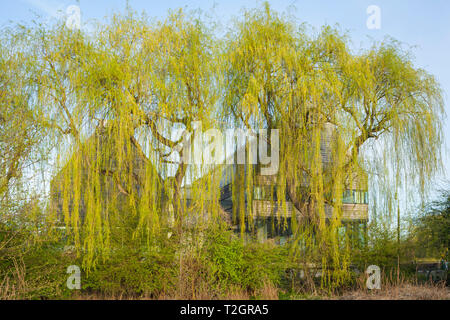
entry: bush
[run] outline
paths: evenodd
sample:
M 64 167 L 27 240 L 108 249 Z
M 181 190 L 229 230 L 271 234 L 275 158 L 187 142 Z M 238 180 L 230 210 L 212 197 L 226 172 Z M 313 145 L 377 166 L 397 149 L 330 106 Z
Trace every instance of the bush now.
M 279 283 L 284 271 L 287 255 L 284 248 L 269 244 L 262 244 L 254 243 L 244 244 L 243 241 L 230 231 L 220 230 L 211 232 L 208 236 L 206 244 L 206 257 L 208 262 L 211 284 L 223 288 L 227 288 L 237 286 L 252 293 L 261 288 L 268 282 L 275 285 Z
M 69 265 L 78 264 L 75 256 L 63 252 L 64 245 L 59 236 L 54 234 L 50 236 L 47 227 L 44 223 L 43 214 L 36 203 L 31 203 L 20 207 L 12 214 L 4 211 L 0 212 L 0 259 L 0 299 L 58 299 L 70 297 L 70 292 L 66 285 L 67 275 L 66 270 Z
M 82 284 L 83 292 L 89 294 L 100 294 L 106 296 L 115 296 L 136 297 L 157 298 L 164 292 L 171 290 L 174 286 L 176 282 L 177 272 L 177 267 L 175 263 L 175 247 L 168 242 L 162 243 L 156 243 L 149 248 L 142 244 L 131 243 L 126 246 L 118 247 L 114 248 L 110 254 L 109 259 L 99 264 L 94 268 L 84 273 L 84 278 Z
M 58 242 L 50 242 L 43 244 L 36 244 L 28 248 L 23 252 L 19 254 L 15 253 L 2 258 L 0 264 L 0 299 L 54 299 L 69 298 L 71 293 L 66 284 L 68 276 L 66 272 L 68 265 L 76 264 L 74 257 L 64 254 L 63 250 Z

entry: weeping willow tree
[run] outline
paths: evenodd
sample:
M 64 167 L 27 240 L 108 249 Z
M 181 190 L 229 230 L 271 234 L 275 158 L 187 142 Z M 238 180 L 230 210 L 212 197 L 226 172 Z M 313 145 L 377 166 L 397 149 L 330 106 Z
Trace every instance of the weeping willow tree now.
M 194 141 L 189 137 L 198 121 L 205 127 L 212 126 L 213 111 L 218 95 L 216 43 L 210 30 L 197 18 L 179 11 L 169 15 L 165 21 L 151 21 L 145 16 L 138 17 L 133 13 L 115 16 L 106 23 L 99 24 L 90 31 L 70 30 L 62 23 L 51 26 L 40 25 L 30 28 L 23 27 L 27 45 L 15 52 L 27 56 L 33 66 L 30 76 L 37 122 L 44 126 L 57 146 L 50 154 L 55 160 L 53 167 L 52 193 L 50 207 L 53 221 L 63 221 L 69 238 L 83 257 L 86 268 L 94 266 L 99 258 L 107 258 L 111 248 L 113 230 L 121 227 L 123 220 L 131 219 L 133 238 L 146 240 L 151 245 L 151 237 L 167 227 L 181 232 L 187 215 L 218 212 L 217 190 L 207 178 L 203 179 L 202 192 L 194 192 L 191 202 L 203 205 L 195 213 L 187 207 L 185 184 L 198 178 L 198 172 L 188 169 L 187 154 Z
M 274 12 L 266 5 L 262 10 L 247 11 L 224 39 L 217 39 L 211 29 L 199 18 L 179 12 L 173 13 L 164 21 L 155 21 L 129 13 L 117 16 L 86 31 L 68 29 L 62 22 L 53 26 L 20 27 L 14 35 L 22 40 L 21 46 L 11 47 L 11 56 L 26 61 L 25 77 L 17 72 L 17 90 L 27 93 L 33 120 L 56 148 L 47 155 L 56 161 L 47 163 L 53 170 L 51 219 L 63 221 L 68 235 L 89 268 L 110 252 L 115 230 L 125 227 L 123 220 L 131 221 L 128 229 L 135 239 L 152 245 L 152 236 L 171 229 L 183 234 L 186 224 L 213 224 L 220 215 L 220 171 L 213 165 L 192 166 L 188 162 L 198 155 L 195 150 L 197 133 L 224 123 L 258 133 L 258 129 L 279 130 L 279 171 L 272 177 L 276 182 L 276 194 L 287 194 L 295 209 L 291 221 L 295 236 L 291 252 L 306 265 L 320 266 L 325 286 L 336 286 L 347 279 L 350 246 L 342 246 L 338 233 L 342 216 L 342 192 L 352 186 L 368 184 L 361 177 L 365 171 L 373 171 L 380 201 L 378 210 L 393 213 L 398 206 L 398 191 L 416 185 L 420 194 L 425 195 L 427 181 L 439 170 L 443 106 L 440 89 L 434 78 L 423 70 L 414 68 L 410 57 L 394 41 L 386 41 L 358 54 L 351 52 L 348 38 L 328 26 L 310 36 L 305 28 Z M 244 176 L 234 177 L 233 197 L 240 201 L 251 200 L 254 174 L 250 166 Z M 239 207 L 240 222 L 254 217 L 258 212 Z M 287 218 L 286 202 L 279 197 L 280 214 Z M 7 68 L 2 55 L 1 67 Z
M 263 9 L 247 11 L 228 36 L 224 58 L 227 62 L 224 68 L 226 89 L 222 113 L 225 119 L 233 119 L 234 125 L 243 126 L 257 134 L 259 128 L 280 129 L 280 167 L 277 176 L 277 194 L 287 194 L 296 209 L 291 220 L 296 239 L 292 252 L 306 264 L 321 265 L 323 284 L 333 288 L 347 279 L 349 262 L 349 246 L 339 246 L 338 230 L 341 224 L 343 191 L 352 185 L 364 183 L 358 178 L 364 170 L 371 172 L 379 184 L 372 185 L 386 201 L 380 204 L 379 211 L 390 212 L 395 208 L 399 190 L 404 187 L 410 192 L 425 194 L 427 181 L 440 169 L 441 128 L 444 111 L 440 88 L 434 78 L 423 70 L 415 68 L 409 55 L 401 50 L 398 43 L 389 40 L 357 53 L 351 52 L 348 38 L 337 30 L 327 26 L 315 33 L 308 33 L 306 27 L 296 25 L 292 20 L 278 14 L 265 5 Z M 256 214 L 240 211 L 240 216 Z M 330 127 L 333 136 L 330 140 Z

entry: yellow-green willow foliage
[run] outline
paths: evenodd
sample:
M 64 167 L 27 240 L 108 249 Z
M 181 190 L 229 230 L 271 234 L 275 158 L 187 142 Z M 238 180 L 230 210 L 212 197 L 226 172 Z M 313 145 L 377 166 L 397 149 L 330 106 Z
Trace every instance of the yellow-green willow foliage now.
M 114 230 L 122 228 L 125 220 L 129 221 L 134 239 L 151 245 L 152 236 L 169 228 L 181 231 L 197 220 L 211 221 L 210 213 L 217 217 L 218 203 L 217 179 L 210 179 L 206 176 L 192 188 L 189 209 L 186 202 L 185 183 L 199 178 L 199 173 L 181 161 L 181 156 L 191 145 L 193 140 L 185 140 L 175 129 L 191 132 L 193 121 L 201 121 L 204 129 L 213 126 L 212 116 L 218 95 L 216 42 L 208 28 L 199 20 L 180 11 L 172 14 L 164 21 L 152 21 L 144 16 L 139 17 L 132 13 L 122 16 L 115 16 L 106 23 L 99 24 L 88 32 L 80 30 L 70 30 L 60 23 L 52 27 L 41 26 L 27 29 L 30 40 L 24 51 L 34 63 L 33 71 L 36 106 L 40 113 L 39 121 L 50 130 L 58 146 L 54 152 L 57 163 L 51 185 L 50 209 L 55 220 L 63 221 L 68 235 L 84 258 L 85 265 L 89 268 L 100 258 L 107 257 L 112 245 Z M 207 218 L 198 220 L 194 215 Z
M 259 128 L 280 129 L 280 166 L 277 178 L 277 194 L 287 194 L 298 212 L 292 221 L 295 238 L 292 249 L 304 266 L 313 265 L 321 267 L 323 284 L 332 287 L 346 280 L 349 263 L 349 245 L 340 246 L 338 231 L 341 224 L 343 191 L 347 189 L 366 189 L 368 184 L 364 169 L 378 176 L 390 177 L 389 183 L 379 186 L 386 198 L 396 198 L 402 182 L 407 180 L 412 187 L 416 181 L 421 187 L 417 191 L 424 193 L 426 181 L 440 168 L 441 123 L 444 112 L 440 89 L 434 78 L 422 70 L 414 68 L 408 55 L 404 54 L 396 42 L 390 41 L 376 45 L 369 50 L 357 54 L 350 51 L 348 38 L 334 29 L 325 26 L 319 33 L 308 34 L 305 28 L 278 14 L 265 5 L 264 9 L 247 11 L 228 35 L 223 55 L 226 62 L 223 73 L 226 87 L 222 113 L 225 119 L 233 118 L 237 126 L 243 126 L 256 132 Z M 377 210 L 388 211 L 390 207 L 386 206 Z M 277 215 L 283 215 L 287 208 L 283 208 Z M 255 214 L 250 211 L 239 215 Z M 388 180 L 377 179 L 382 184 Z
M 25 55 L 16 53 L 25 45 L 23 34 L 16 34 L 11 30 L 5 29 L 2 33 L 0 40 L 0 210 L 5 200 L 14 197 L 15 193 L 20 191 L 22 178 L 24 174 L 24 169 L 39 161 L 34 152 L 37 145 L 42 138 L 41 128 L 34 118 L 33 105 L 33 89 L 30 85 L 29 73 L 30 67 Z
M 114 242 L 117 229 L 129 233 L 138 245 L 152 245 L 153 236 L 160 232 L 179 235 L 187 229 L 204 227 L 221 217 L 219 181 L 222 175 L 220 166 L 192 166 L 180 161 L 195 143 L 195 134 L 189 141 L 180 131 L 194 133 L 200 121 L 203 131 L 226 123 L 258 133 L 257 129 L 279 129 L 280 145 L 280 166 L 277 174 L 270 178 L 276 182 L 280 224 L 288 214 L 288 206 L 282 195 L 287 194 L 295 209 L 291 220 L 294 233 L 292 252 L 306 272 L 310 266 L 321 267 L 324 284 L 331 287 L 346 280 L 351 246 L 339 237 L 344 189 L 367 189 L 367 172 L 374 173 L 379 198 L 385 199 L 380 210 L 394 212 L 399 189 L 418 184 L 420 193 L 425 194 L 427 180 L 439 169 L 443 106 L 438 84 L 425 71 L 414 68 L 410 59 L 395 42 L 389 41 L 357 54 L 350 51 L 348 39 L 329 26 L 310 36 L 305 28 L 274 12 L 266 5 L 262 10 L 246 11 L 224 39 L 217 39 L 211 29 L 199 18 L 179 12 L 170 14 L 165 21 L 155 21 L 129 13 L 117 16 L 88 29 L 70 30 L 62 23 L 49 27 L 18 28 L 16 35 L 22 42 L 8 54 L 24 62 L 26 83 L 16 87 L 29 89 L 36 123 L 44 127 L 50 146 L 57 146 L 48 156 L 56 159 L 51 186 L 50 207 L 53 219 L 64 222 L 69 238 L 83 256 L 87 267 L 93 266 L 99 258 L 107 257 Z M 248 165 L 247 170 L 233 176 L 234 219 L 238 217 L 243 231 L 246 218 L 251 223 L 258 214 L 244 204 L 252 201 L 255 169 Z M 3 52 L 0 68 L 7 68 Z

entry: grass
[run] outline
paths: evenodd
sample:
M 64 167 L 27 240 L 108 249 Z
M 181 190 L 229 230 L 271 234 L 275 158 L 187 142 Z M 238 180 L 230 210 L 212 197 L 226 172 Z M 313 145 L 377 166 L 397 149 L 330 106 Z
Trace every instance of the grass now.
M 450 300 L 450 288 L 440 284 L 422 284 L 404 283 L 397 286 L 385 286 L 378 290 L 358 290 L 345 292 L 344 295 L 332 297 L 333 299 L 352 300 Z
M 379 290 L 370 290 L 360 289 L 350 290 L 338 295 L 319 295 L 287 293 L 283 293 L 277 288 L 269 285 L 264 288 L 257 297 L 251 297 L 244 291 L 238 288 L 231 288 L 226 294 L 218 298 L 222 300 L 248 300 L 252 299 L 265 300 L 276 300 L 280 299 L 287 300 L 450 300 L 450 288 L 446 287 L 441 284 L 422 284 L 404 283 L 397 286 L 386 286 Z M 80 300 L 126 300 L 133 299 L 148 300 L 148 297 L 128 297 L 121 295 L 115 295 L 81 294 L 75 294 L 71 299 Z M 162 295 L 157 299 L 164 300 L 181 299 L 184 297 Z M 199 300 L 209 300 L 207 296 L 199 297 Z

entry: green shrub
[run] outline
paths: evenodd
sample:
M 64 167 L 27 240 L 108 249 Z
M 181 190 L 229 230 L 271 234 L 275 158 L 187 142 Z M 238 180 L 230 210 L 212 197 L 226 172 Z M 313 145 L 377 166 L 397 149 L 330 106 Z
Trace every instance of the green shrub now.
M 175 253 L 174 246 L 167 243 L 164 245 L 156 245 L 149 248 L 144 245 L 130 244 L 126 246 L 113 248 L 109 258 L 84 274 L 82 285 L 83 292 L 90 293 L 101 294 L 107 296 L 143 297 L 156 298 L 162 293 L 172 288 L 176 282 L 177 272 L 177 267 L 175 263 Z
M 210 233 L 207 238 L 206 247 L 206 256 L 209 266 L 211 284 L 225 288 L 232 286 L 239 286 L 244 289 L 252 292 L 263 287 L 265 280 L 274 284 L 278 284 L 284 272 L 287 255 L 287 251 L 283 248 L 268 244 L 264 244 L 252 243 L 244 244 L 243 241 L 230 231 L 220 230 L 220 229 Z
M 2 299 L 65 299 L 71 297 L 71 291 L 67 288 L 66 283 L 68 276 L 66 272 L 68 266 L 76 263 L 75 258 L 64 253 L 59 242 L 50 242 L 43 244 L 35 244 L 27 248 L 20 254 L 15 253 L 7 256 L 3 256 L 0 263 L 0 274 Z

